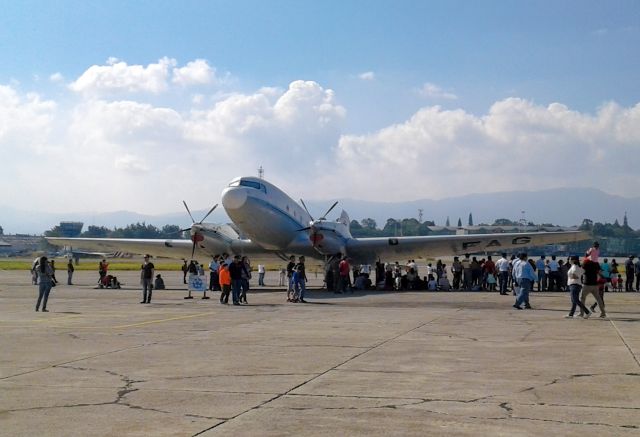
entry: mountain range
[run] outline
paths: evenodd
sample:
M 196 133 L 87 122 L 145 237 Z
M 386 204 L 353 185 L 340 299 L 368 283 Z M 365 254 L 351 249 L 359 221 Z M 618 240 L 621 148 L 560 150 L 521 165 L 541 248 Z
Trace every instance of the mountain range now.
M 539 191 L 517 191 L 473 194 L 436 200 L 426 199 L 401 202 L 370 201 L 347 198 L 339 199 L 339 206 L 330 214 L 329 219 L 339 215 L 341 207 L 348 212 L 351 219 L 360 220 L 370 218 L 376 220 L 378 227 L 383 228 L 387 219 L 419 218 L 419 209 L 423 210 L 422 219 L 434 221 L 436 225 L 444 225 L 448 217 L 451 225 L 455 226 L 460 218 L 463 225 L 467 225 L 470 212 L 474 224 L 491 223 L 500 218 L 516 221 L 523 219 L 537 224 L 546 223 L 564 226 L 579 225 L 585 217 L 595 222 L 612 223 L 617 219 L 622 224 L 625 213 L 632 228 L 640 228 L 640 197 L 628 198 L 610 194 L 591 188 L 559 188 Z M 143 222 L 160 227 L 170 224 L 186 227 L 191 221 L 185 210 L 156 215 L 141 214 L 129 211 L 120 211 L 96 213 L 87 212 L 52 213 L 40 211 L 23 211 L 5 205 L 0 207 L 0 222 L 5 234 L 40 234 L 56 225 L 61 221 L 82 221 L 85 225 L 84 230 L 90 225 L 105 226 L 109 228 L 122 227 L 132 223 Z M 321 216 L 335 200 L 304 200 L 313 216 Z M 220 206 L 207 220 L 211 222 L 228 222 L 229 218 Z M 198 220 L 208 211 L 195 210 L 192 215 Z

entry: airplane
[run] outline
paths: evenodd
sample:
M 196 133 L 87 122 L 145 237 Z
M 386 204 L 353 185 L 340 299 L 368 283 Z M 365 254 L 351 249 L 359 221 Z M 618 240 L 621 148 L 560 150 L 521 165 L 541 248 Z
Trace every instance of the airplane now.
M 279 260 L 287 260 L 292 255 L 303 256 L 325 262 L 338 254 L 346 256 L 355 264 L 372 264 L 378 260 L 423 259 L 427 257 L 457 255 L 468 253 L 494 253 L 509 249 L 560 243 L 578 242 L 590 238 L 588 233 L 580 231 L 507 233 L 392 237 L 354 238 L 349 231 L 350 219 L 344 210 L 336 221 L 328 220 L 327 215 L 337 206 L 337 201 L 321 216 L 314 220 L 302 199 L 298 203 L 276 186 L 259 177 L 246 176 L 234 178 L 222 192 L 221 199 L 223 207 L 233 223 L 229 224 L 204 223 L 204 219 L 218 206 L 216 204 L 198 223 L 194 220 L 187 205 L 183 202 L 193 223 L 189 229 L 191 240 L 171 239 L 70 238 L 45 237 L 53 245 L 71 245 L 92 250 L 109 250 L 176 258 L 193 259 L 195 254 L 211 257 L 216 254 L 245 255 L 253 258 Z

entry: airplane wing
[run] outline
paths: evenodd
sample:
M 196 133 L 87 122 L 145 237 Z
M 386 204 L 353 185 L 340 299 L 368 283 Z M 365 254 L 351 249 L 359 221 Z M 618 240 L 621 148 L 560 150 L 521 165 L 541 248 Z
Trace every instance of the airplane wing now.
M 533 246 L 540 246 L 549 244 L 570 243 L 586 240 L 590 238 L 589 233 L 578 231 L 569 232 L 541 232 L 519 233 L 479 234 L 399 237 L 354 238 L 347 241 L 346 246 L 348 255 L 355 259 L 362 259 L 371 262 L 378 259 L 389 260 L 435 256 L 445 256 L 484 252 L 500 252 L 504 249 L 523 248 Z
M 174 258 L 190 258 L 193 244 L 190 240 L 178 239 L 135 239 L 113 238 L 74 238 L 52 237 L 45 237 L 50 244 L 57 246 L 67 246 L 81 248 L 87 250 L 93 250 L 99 252 L 126 252 L 136 254 L 144 254 L 148 253 L 154 256 L 158 256 Z

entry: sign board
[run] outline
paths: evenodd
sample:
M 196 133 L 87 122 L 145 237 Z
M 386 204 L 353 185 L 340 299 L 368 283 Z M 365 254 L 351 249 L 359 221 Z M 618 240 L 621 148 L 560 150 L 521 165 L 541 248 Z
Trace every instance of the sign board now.
M 193 291 L 204 292 L 207 290 L 207 285 L 206 276 L 202 275 L 190 274 L 188 278 L 188 287 L 189 291 Z

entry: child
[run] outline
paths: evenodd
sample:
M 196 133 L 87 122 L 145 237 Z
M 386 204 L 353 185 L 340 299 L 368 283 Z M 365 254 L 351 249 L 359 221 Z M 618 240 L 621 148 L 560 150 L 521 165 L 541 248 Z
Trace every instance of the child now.
M 428 275 L 427 290 L 432 291 L 436 291 L 437 289 L 437 283 L 433 275 L 431 274 Z
M 496 280 L 495 276 L 491 273 L 488 273 L 487 276 L 486 282 L 487 282 L 489 289 L 489 291 L 495 291 L 496 287 Z

